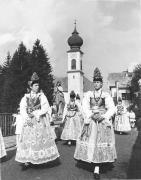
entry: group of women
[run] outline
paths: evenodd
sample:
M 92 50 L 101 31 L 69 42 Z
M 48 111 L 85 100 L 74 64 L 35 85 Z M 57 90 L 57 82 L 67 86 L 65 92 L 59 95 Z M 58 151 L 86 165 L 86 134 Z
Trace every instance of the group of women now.
M 90 163 L 92 163 L 94 168 L 93 172 L 95 180 L 100 178 L 100 165 L 104 163 L 113 163 L 117 157 L 115 145 L 115 139 L 114 130 L 112 124 L 112 118 L 115 112 L 115 106 L 112 98 L 109 93 L 102 91 L 103 79 L 100 72 L 95 74 L 94 75 L 93 80 L 94 86 L 94 90 L 86 93 L 81 104 L 79 100 L 73 90 L 70 94 L 70 98 L 69 102 L 65 105 L 62 122 L 64 124 L 64 128 L 61 135 L 61 139 L 67 141 L 68 145 L 72 145 L 71 144 L 74 139 L 76 142 L 76 146 L 74 154 L 74 158 L 79 161 L 84 161 Z M 24 170 L 29 167 L 30 163 L 35 164 L 40 164 L 55 160 L 60 156 L 55 141 L 56 136 L 50 125 L 53 118 L 51 116 L 51 109 L 47 99 L 43 92 L 40 89 L 39 84 L 40 80 L 37 74 L 33 72 L 29 85 L 31 90 L 29 93 L 25 94 L 20 103 L 20 116 L 19 121 L 21 121 L 21 127 L 18 133 L 17 146 L 17 150 L 15 160 L 23 164 L 22 169 Z

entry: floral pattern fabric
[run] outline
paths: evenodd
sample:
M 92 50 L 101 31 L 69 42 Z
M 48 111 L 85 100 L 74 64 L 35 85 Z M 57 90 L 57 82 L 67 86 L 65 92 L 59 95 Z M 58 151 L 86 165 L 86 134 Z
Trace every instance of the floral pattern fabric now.
M 61 135 L 61 139 L 64 140 L 77 140 L 80 135 L 82 128 L 83 120 L 83 116 L 81 112 L 79 110 L 77 105 L 76 104 L 75 108 L 70 107 L 69 103 L 66 108 L 66 110 L 64 110 L 65 116 L 64 114 L 64 119 L 65 123 L 63 131 Z
M 20 109 L 21 107 L 21 113 L 23 112 L 24 117 L 26 117 L 23 127 L 22 132 L 20 137 L 20 141 L 17 148 L 16 158 L 16 161 L 24 163 L 26 162 L 30 162 L 33 164 L 40 164 L 48 162 L 56 159 L 59 155 L 55 142 L 55 136 L 53 132 L 53 130 L 50 125 L 50 115 L 49 113 L 50 111 L 48 102 L 44 94 L 39 94 L 38 96 L 34 98 L 34 101 L 28 94 L 21 102 Z M 31 112 L 31 110 L 34 115 L 34 116 L 30 118 L 27 115 Z M 30 120 L 31 124 L 29 126 L 28 122 Z
M 88 92 L 84 98 L 83 103 L 85 118 L 85 125 L 84 123 L 83 129 L 79 138 L 77 141 L 74 156 L 75 159 L 84 161 L 89 162 L 97 163 L 110 162 L 114 162 L 117 157 L 116 153 L 115 144 L 115 139 L 114 132 L 111 121 L 110 122 L 110 117 L 114 114 L 115 110 L 114 104 L 112 99 L 109 94 L 102 92 L 101 100 L 99 102 L 98 107 L 93 100 L 94 96 L 93 92 Z M 99 122 L 96 123 L 90 116 L 94 113 L 94 109 L 95 110 L 100 113 L 104 118 L 104 120 L 98 123 Z

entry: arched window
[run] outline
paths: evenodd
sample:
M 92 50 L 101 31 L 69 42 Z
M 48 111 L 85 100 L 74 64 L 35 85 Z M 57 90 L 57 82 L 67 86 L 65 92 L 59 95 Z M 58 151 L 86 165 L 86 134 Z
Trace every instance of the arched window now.
M 82 59 L 80 62 L 80 68 L 82 71 Z
M 71 64 L 71 69 L 76 69 L 76 60 L 74 59 L 72 59 Z

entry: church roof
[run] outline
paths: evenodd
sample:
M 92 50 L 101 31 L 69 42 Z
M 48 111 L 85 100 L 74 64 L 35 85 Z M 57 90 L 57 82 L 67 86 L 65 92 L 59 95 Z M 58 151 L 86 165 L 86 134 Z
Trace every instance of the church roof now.
M 59 81 L 60 81 L 62 85 L 63 90 L 64 92 L 68 92 L 68 78 L 66 77 L 55 77 L 54 83 L 56 84 L 58 80 Z M 88 79 L 84 76 L 83 80 L 84 86 L 84 92 L 91 91 L 95 90 L 94 89 L 93 86 L 93 82 Z M 103 86 L 103 90 L 107 91 L 108 89 L 107 84 L 104 84 Z

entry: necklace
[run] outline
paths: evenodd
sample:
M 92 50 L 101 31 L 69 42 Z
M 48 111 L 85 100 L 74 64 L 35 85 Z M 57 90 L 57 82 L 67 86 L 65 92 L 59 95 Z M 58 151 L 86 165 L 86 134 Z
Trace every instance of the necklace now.
M 102 92 L 102 90 L 99 97 L 95 97 L 95 90 L 94 92 L 94 99 L 96 103 L 96 105 L 98 105 L 100 100 L 101 100 Z

